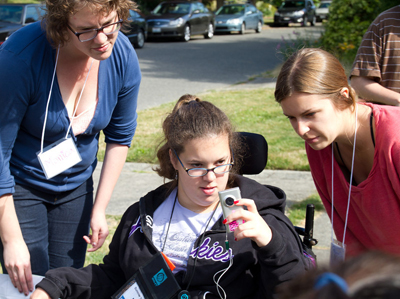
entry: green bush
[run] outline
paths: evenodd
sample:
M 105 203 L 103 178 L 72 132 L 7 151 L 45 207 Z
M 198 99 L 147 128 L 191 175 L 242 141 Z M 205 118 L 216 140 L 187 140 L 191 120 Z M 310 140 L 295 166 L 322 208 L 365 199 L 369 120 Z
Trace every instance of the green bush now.
M 321 39 L 322 47 L 326 50 L 334 54 L 343 62 L 347 61 L 352 62 L 359 47 L 364 34 L 373 20 L 383 11 L 398 4 L 398 0 L 334 0 L 330 7 L 329 21 L 325 23 L 326 29 Z
M 283 35 L 281 38 L 281 42 L 278 44 L 276 49 L 278 54 L 282 55 L 282 61 L 286 61 L 294 52 L 303 48 L 321 48 L 321 42 L 319 38 L 315 38 L 311 32 L 305 31 L 304 35 L 297 31 L 293 30 L 292 34 L 288 34 L 288 36 L 286 39 Z

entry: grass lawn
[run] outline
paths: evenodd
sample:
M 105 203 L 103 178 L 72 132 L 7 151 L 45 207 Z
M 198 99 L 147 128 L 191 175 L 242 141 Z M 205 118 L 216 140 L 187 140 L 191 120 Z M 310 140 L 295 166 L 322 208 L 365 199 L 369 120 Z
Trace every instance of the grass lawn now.
M 262 88 L 253 90 L 221 91 L 217 91 L 200 94 L 200 98 L 211 102 L 223 110 L 228 116 L 235 126 L 237 131 L 245 131 L 262 134 L 266 139 L 269 146 L 267 169 L 276 169 L 309 170 L 309 167 L 304 147 L 304 141 L 296 135 L 289 122 L 283 114 L 279 104 L 274 101 L 274 89 L 270 88 Z M 167 114 L 172 110 L 175 102 L 171 102 L 157 107 L 138 112 L 138 125 L 136 133 L 129 151 L 127 161 L 132 162 L 156 163 L 156 149 L 161 140 L 162 132 L 161 128 L 162 122 Z M 104 137 L 100 136 L 100 147 L 98 156 L 99 160 L 103 160 L 105 146 Z

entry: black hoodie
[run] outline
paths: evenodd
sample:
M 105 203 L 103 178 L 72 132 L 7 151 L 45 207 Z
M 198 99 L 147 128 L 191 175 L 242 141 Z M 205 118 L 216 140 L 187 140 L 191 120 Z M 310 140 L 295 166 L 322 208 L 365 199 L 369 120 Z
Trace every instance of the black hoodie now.
M 235 184 L 240 188 L 242 197 L 254 200 L 260 215 L 263 217 L 272 230 L 272 238 L 269 244 L 261 248 L 249 239 L 234 241 L 233 234 L 229 234 L 229 243 L 233 256 L 233 265 L 220 280 L 220 284 L 225 291 L 228 299 L 251 298 L 272 298 L 274 289 L 278 284 L 290 280 L 312 267 L 312 262 L 304 253 L 301 241 L 289 219 L 284 215 L 285 201 L 285 194 L 280 188 L 262 185 L 251 179 L 236 175 Z M 152 233 L 153 213 L 157 208 L 167 197 L 170 191 L 169 182 L 150 192 L 136 203 L 129 207 L 123 216 L 110 245 L 110 253 L 103 259 L 104 264 L 96 265 L 90 265 L 82 269 L 66 268 L 61 268 L 49 270 L 44 279 L 36 286 L 44 289 L 53 298 L 91 298 L 95 299 L 108 298 L 118 290 L 140 267 L 145 265 L 158 251 L 152 242 Z M 211 229 L 207 231 L 196 240 L 194 247 L 200 246 L 197 260 L 194 266 L 194 259 L 190 257 L 187 264 L 187 272 L 180 271 L 174 276 L 182 289 L 186 289 L 190 278 L 193 277 L 190 286 L 189 291 L 193 298 L 219 298 L 213 278 L 214 274 L 228 266 L 228 262 L 223 262 L 227 255 L 227 251 L 225 247 L 225 227 L 221 217 Z

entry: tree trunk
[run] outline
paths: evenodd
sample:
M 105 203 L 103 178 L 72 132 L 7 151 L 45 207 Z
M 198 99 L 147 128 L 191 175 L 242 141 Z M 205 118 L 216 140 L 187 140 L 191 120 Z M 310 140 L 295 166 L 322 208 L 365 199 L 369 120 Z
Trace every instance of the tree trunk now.
M 216 9 L 221 8 L 219 7 L 223 6 L 224 2 L 224 0 L 217 0 L 216 3 L 217 1 L 217 5 Z

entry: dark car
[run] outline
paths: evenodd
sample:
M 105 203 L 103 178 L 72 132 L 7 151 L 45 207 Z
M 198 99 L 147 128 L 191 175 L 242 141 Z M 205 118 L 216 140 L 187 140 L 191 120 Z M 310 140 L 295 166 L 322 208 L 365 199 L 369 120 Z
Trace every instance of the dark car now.
M 215 22 L 216 26 L 215 28 L 215 32 L 226 32 L 237 31 L 244 35 L 246 29 L 254 29 L 257 33 L 261 32 L 264 23 L 263 19 L 263 15 L 254 5 L 250 4 L 231 4 L 222 6 L 215 12 Z
M 151 13 L 146 19 L 148 26 L 148 37 L 177 37 L 185 41 L 189 41 L 192 35 L 202 34 L 206 38 L 212 38 L 214 34 L 215 22 L 214 14 L 209 11 L 202 3 L 195 1 L 169 1 L 160 3 Z
M 316 8 L 312 0 L 288 0 L 283 2 L 281 6 L 278 9 L 274 16 L 274 25 L 277 26 L 285 25 L 286 27 L 290 23 L 299 23 L 306 27 L 309 21 L 313 27 L 316 22 Z
M 45 13 L 45 4 L 0 4 L 0 45 L 14 32 L 20 28 L 26 25 L 37 21 L 41 19 Z
M 141 48 L 144 46 L 146 38 L 147 38 L 147 24 L 145 18 L 140 15 L 137 11 L 130 10 L 130 17 L 128 18 L 129 24 L 122 32 L 128 37 L 130 41 L 134 46 L 134 48 Z

